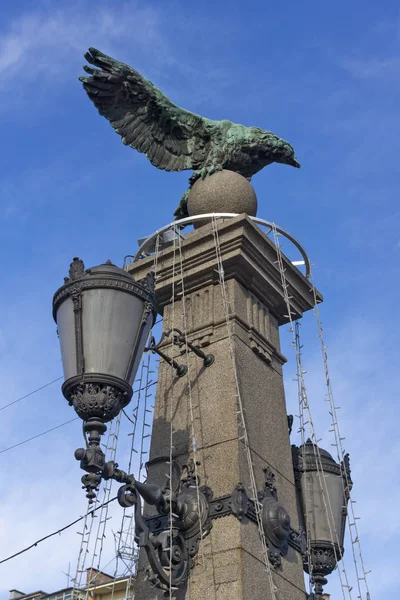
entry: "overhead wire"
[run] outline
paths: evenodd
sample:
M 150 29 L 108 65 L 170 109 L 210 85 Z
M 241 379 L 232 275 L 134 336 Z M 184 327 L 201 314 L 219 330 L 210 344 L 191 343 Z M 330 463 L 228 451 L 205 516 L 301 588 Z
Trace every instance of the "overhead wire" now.
M 0 454 L 4 453 L 22 445 L 49 433 L 66 425 L 74 421 L 78 420 L 78 417 L 67 421 L 45 431 L 24 440 L 4 449 L 0 450 Z M 13 401 L 0 407 L 0 411 L 1 411 L 20 402 L 21 401 L 41 391 L 60 380 L 64 378 L 61 376 L 43 385 Z
M 0 407 L 0 411 L 1 411 L 19 402 L 48 387 L 54 383 L 64 378 L 61 376 L 47 383 L 15 400 L 7 404 Z
M 9 447 L 4 449 L 0 450 L 0 454 L 1 454 L 13 449 L 40 437 L 44 435 L 60 428 L 79 419 L 79 417 L 76 417 L 72 419 L 63 423 L 38 434 L 20 442 Z
M 0 560 L 0 565 L 15 558 L 27 552 L 37 546 L 44 541 L 56 535 L 60 534 L 74 525 L 86 518 L 88 514 L 92 514 L 101 509 L 103 505 L 101 505 L 91 510 L 89 513 L 88 513 L 78 518 L 71 522 L 67 525 L 39 539 L 25 548 L 11 555 L 4 559 Z M 109 504 L 117 499 L 117 496 L 107 501 L 107 504 Z

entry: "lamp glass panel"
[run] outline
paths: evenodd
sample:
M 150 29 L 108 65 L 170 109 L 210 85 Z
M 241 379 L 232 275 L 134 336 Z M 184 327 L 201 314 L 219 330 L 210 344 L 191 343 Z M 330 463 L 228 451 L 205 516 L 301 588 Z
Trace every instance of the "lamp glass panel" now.
M 150 314 L 143 329 L 139 340 L 137 346 L 137 351 L 133 366 L 129 378 L 128 383 L 132 386 L 141 360 L 144 349 L 152 327 L 153 323 L 153 314 Z
M 64 376 L 65 380 L 66 380 L 77 375 L 76 341 L 75 330 L 75 315 L 73 309 L 73 303 L 71 298 L 67 297 L 61 304 L 57 310 L 56 319 L 60 343 Z
M 341 475 L 337 475 L 330 473 L 326 475 L 326 480 L 329 497 L 337 534 L 339 540 L 339 544 L 343 546 L 342 532 L 344 529 L 344 525 L 342 525 L 343 519 L 345 519 L 344 510 L 345 502 L 344 497 L 343 480 Z
M 99 373 L 116 377 L 125 380 L 129 363 L 134 346 L 137 341 L 138 328 L 140 328 L 144 302 L 136 296 L 117 289 L 108 289 L 101 288 L 85 290 L 82 301 L 82 318 L 85 373 Z
M 320 478 L 317 471 L 310 471 L 303 473 L 301 480 L 301 484 L 303 501 L 307 516 L 307 528 L 310 532 L 311 537 L 311 541 L 324 541 L 331 542 L 333 537 L 333 541 L 341 543 L 340 536 L 343 511 L 343 492 L 341 476 L 329 473 L 323 473 L 326 483 L 326 488 L 323 495 L 320 483 Z M 326 489 L 329 497 L 329 503 L 326 495 Z

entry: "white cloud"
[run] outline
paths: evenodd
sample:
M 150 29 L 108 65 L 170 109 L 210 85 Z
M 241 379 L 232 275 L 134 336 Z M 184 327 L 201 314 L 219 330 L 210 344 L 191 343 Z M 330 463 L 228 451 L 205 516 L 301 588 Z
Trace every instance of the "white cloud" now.
M 385 79 L 392 81 L 399 78 L 400 56 L 392 56 L 383 58 L 372 57 L 368 59 L 362 59 L 346 58 L 341 61 L 341 66 L 355 77 L 355 78 L 367 80 Z
M 226 95 L 226 89 L 237 79 L 224 66 L 216 64 L 208 57 L 217 53 L 220 40 L 219 27 L 211 27 L 208 19 L 190 21 L 190 15 L 183 15 L 173 7 L 151 6 L 140 0 L 121 2 L 116 6 L 102 0 L 94 8 L 92 2 L 84 1 L 60 8 L 51 3 L 48 8 L 37 7 L 20 15 L 0 32 L 0 86 L 3 90 L 2 104 L 8 108 L 24 106 L 29 102 L 31 108 L 42 103 L 42 109 L 48 100 L 49 91 L 77 78 L 85 61 L 83 55 L 90 45 L 133 66 L 158 85 L 179 104 L 188 102 L 188 108 L 195 111 L 202 104 L 221 106 Z M 193 39 L 202 38 L 202 48 L 206 50 L 204 55 L 198 53 L 198 46 L 193 47 Z M 12 92 L 12 103 L 7 102 L 7 91 Z M 234 35 L 225 25 L 224 36 Z M 187 53 L 182 54 L 181 45 L 188 47 Z M 176 38 L 177 30 L 180 36 L 178 45 Z M 40 95 L 40 102 L 34 99 Z
M 106 52 L 112 52 L 122 44 L 129 42 L 132 53 L 139 50 L 152 56 L 159 55 L 160 59 L 166 60 L 168 53 L 161 31 L 160 15 L 155 9 L 132 2 L 121 4 L 117 10 L 112 10 L 105 4 L 98 4 L 95 11 L 92 4 L 84 2 L 67 7 L 45 11 L 35 9 L 18 17 L 2 33 L 0 40 L 0 74 L 4 85 L 9 85 L 11 80 L 31 80 L 44 72 L 48 75 L 62 79 L 72 66 L 75 68 L 76 59 L 83 61 L 81 56 L 88 46 L 98 46 Z

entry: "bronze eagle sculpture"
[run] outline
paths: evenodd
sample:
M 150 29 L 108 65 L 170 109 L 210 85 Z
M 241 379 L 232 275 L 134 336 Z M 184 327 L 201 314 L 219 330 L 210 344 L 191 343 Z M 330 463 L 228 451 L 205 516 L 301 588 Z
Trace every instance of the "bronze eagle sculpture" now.
M 145 154 L 155 167 L 168 171 L 195 170 L 189 180 L 190 186 L 200 177 L 204 178 L 219 170 L 225 169 L 234 171 L 249 179 L 264 167 L 274 162 L 299 167 L 292 145 L 271 132 L 254 127 L 248 127 L 225 120 L 217 121 L 208 119 L 177 106 L 155 86 L 131 67 L 108 56 L 91 47 L 84 57 L 91 66 L 83 67 L 88 76 L 79 77 L 85 90 L 101 115 L 106 118 L 114 129 L 122 138 L 123 143 Z M 183 196 L 175 214 L 178 219 L 188 216 L 186 206 L 189 189 Z

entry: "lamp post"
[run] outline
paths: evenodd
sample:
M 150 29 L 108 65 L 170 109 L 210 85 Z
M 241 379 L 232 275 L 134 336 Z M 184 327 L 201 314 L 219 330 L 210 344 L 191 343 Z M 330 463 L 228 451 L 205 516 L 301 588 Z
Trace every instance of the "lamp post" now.
M 304 570 L 311 575 L 311 579 L 314 586 L 314 600 L 323 600 L 323 587 L 327 582 L 326 576 L 330 574 L 336 567 L 338 561 L 342 558 L 349 492 L 352 484 L 350 475 L 349 458 L 347 454 L 341 463 L 336 463 L 330 454 L 325 450 L 318 448 L 309 438 L 306 443 L 300 447 L 292 446 L 294 471 L 300 516 L 300 520 L 308 538 L 310 553 L 305 555 L 303 563 Z
M 149 275 L 145 280 L 137 281 L 127 272 L 108 261 L 104 264 L 85 270 L 84 264 L 79 258 L 74 258 L 69 271 L 69 277 L 64 279 L 64 285 L 58 289 L 53 298 L 53 315 L 58 327 L 65 381 L 62 387 L 63 394 L 83 422 L 83 429 L 87 439 L 86 449 L 76 449 L 75 456 L 80 462 L 81 467 L 87 474 L 82 477 L 82 482 L 87 491 L 87 496 L 92 503 L 99 485 L 105 465 L 105 456 L 100 447 L 101 436 L 106 430 L 106 423 L 116 417 L 121 410 L 129 404 L 133 393 L 132 386 L 147 339 L 156 317 L 156 308 L 153 276 Z
M 118 502 L 124 508 L 135 507 L 135 542 L 146 551 L 149 562 L 149 576 L 153 583 L 165 591 L 172 585 L 176 587 L 186 582 L 201 535 L 206 535 L 211 528 L 209 502 L 213 494 L 207 486 L 199 487 L 195 464 L 191 461 L 181 469 L 177 464 L 178 480 L 174 486 L 168 479 L 164 488 L 135 481 L 134 476 L 120 469 L 114 461 L 105 462 L 105 456 L 100 447 L 101 436 L 106 430 L 106 423 L 116 417 L 123 408 L 129 404 L 133 393 L 132 386 L 148 338 L 156 317 L 156 305 L 153 274 L 149 274 L 138 282 L 129 273 L 109 262 L 86 270 L 81 259 L 74 258 L 63 286 L 56 291 L 53 300 L 53 316 L 58 328 L 65 379 L 62 389 L 63 394 L 83 422 L 86 447 L 75 450 L 75 456 L 86 473 L 81 479 L 89 502 L 93 502 L 102 479 L 113 479 L 123 484 L 118 490 Z M 204 352 L 186 339 L 181 331 L 176 328 L 167 333 L 173 336 L 173 343 L 179 345 L 186 343 L 187 347 L 203 360 L 203 367 L 212 366 L 215 357 Z M 155 506 L 160 520 L 150 525 L 142 515 L 140 495 L 149 504 Z M 153 342 L 147 350 L 156 352 L 175 368 L 179 378 L 188 371 L 164 352 Z

